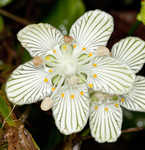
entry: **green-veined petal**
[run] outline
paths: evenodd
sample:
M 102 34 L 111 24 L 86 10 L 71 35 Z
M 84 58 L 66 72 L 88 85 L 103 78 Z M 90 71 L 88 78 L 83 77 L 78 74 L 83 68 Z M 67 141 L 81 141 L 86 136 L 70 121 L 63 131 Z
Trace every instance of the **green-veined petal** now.
M 64 85 L 64 88 L 60 90 L 58 94 L 53 98 L 54 102 L 52 110 L 56 125 L 60 131 L 62 133 L 66 135 L 67 135 L 81 131 L 83 129 L 87 122 L 89 114 L 89 98 L 87 89 L 84 84 L 74 88 L 73 87 L 71 88 L 67 86 L 66 88 Z
M 79 45 L 80 48 L 85 48 L 85 49 L 90 51 L 91 50 L 96 50 L 98 46 L 106 46 L 107 43 L 110 37 L 114 27 L 113 20 L 112 16 L 100 10 L 94 10 L 96 11 L 91 11 L 87 12 L 81 17 L 73 24 L 71 29 L 70 32 L 70 36 L 72 36 L 76 41 Z
M 63 36 L 60 31 L 55 28 L 52 26 L 48 24 L 44 23 L 40 23 L 38 24 L 33 24 L 26 26 L 26 27 L 19 31 L 17 36 L 19 41 L 21 42 L 22 46 L 26 48 L 30 53 L 33 56 L 47 55 L 49 52 L 49 50 L 53 50 L 53 48 L 57 45 L 58 45 L 62 44 L 63 40 Z
M 116 58 L 122 62 L 123 63 L 127 64 L 135 73 L 139 71 L 142 67 L 145 61 L 145 42 L 139 38 L 135 37 L 128 37 L 124 39 L 123 39 L 114 45 L 112 49 L 112 56 Z
M 50 80 L 47 73 L 43 71 L 42 67 L 35 67 L 32 62 L 33 61 L 31 61 L 19 66 L 16 70 L 14 70 L 6 84 L 6 91 L 8 99 L 13 103 L 17 104 L 18 105 L 33 103 L 43 99 L 44 98 L 50 94 L 51 90 L 51 85 Z
M 114 103 L 115 104 L 102 104 L 98 105 L 94 102 L 92 102 L 90 116 L 90 120 L 89 122 L 92 136 L 96 139 L 95 140 L 101 143 L 106 142 L 115 142 L 120 135 L 121 134 L 122 118 L 122 111 L 119 105 Z
M 127 94 L 122 96 L 120 101 L 122 106 L 126 108 L 127 109 L 135 111 L 138 111 L 145 112 L 145 77 L 139 76 L 137 76 L 133 87 L 131 91 Z
M 96 57 L 96 58 L 85 71 L 87 75 L 87 81 L 90 88 L 92 88 L 97 91 L 101 91 L 110 94 L 122 94 L 126 93 L 130 90 L 135 79 L 135 75 L 134 74 L 128 67 L 128 66 L 122 64 L 121 65 L 119 61 L 111 57 L 107 56 L 105 57 Z

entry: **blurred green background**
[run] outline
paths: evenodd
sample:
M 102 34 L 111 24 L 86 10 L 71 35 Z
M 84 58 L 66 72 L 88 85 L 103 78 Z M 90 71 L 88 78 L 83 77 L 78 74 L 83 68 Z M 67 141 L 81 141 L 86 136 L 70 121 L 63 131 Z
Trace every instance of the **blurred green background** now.
M 31 59 L 30 55 L 28 53 L 25 49 L 21 47 L 16 37 L 17 32 L 25 26 L 30 23 L 46 22 L 58 28 L 66 35 L 74 21 L 86 11 L 94 9 L 101 9 L 107 12 L 114 16 L 115 29 L 109 42 L 108 45 L 109 48 L 116 42 L 122 38 L 131 35 L 137 36 L 145 40 L 145 27 L 143 23 L 137 21 L 136 18 L 137 14 L 140 12 L 141 4 L 141 0 L 0 0 L 0 128 L 0 150 L 6 150 L 10 143 L 5 137 L 9 126 L 16 126 L 15 119 L 22 118 L 21 123 L 24 123 L 25 126 L 32 135 L 39 147 L 43 150 L 58 150 L 63 149 L 64 144 L 68 142 L 68 137 L 60 134 L 56 127 L 50 111 L 46 112 L 40 111 L 40 103 L 15 108 L 14 113 L 9 116 L 8 115 L 11 111 L 12 106 L 8 102 L 8 101 L 4 95 L 4 89 L 5 83 L 8 78 L 10 74 L 16 67 L 25 62 Z M 140 148 L 145 149 L 145 129 L 137 132 L 131 133 L 125 133 L 120 137 L 116 143 L 108 144 L 100 144 L 96 142 L 91 138 L 82 140 L 79 139 L 82 133 L 78 134 L 74 143 L 74 150 L 78 150 L 78 145 L 81 150 L 96 150 L 94 149 L 103 150 L 107 149 L 112 150 L 118 149 L 119 150 L 125 149 L 124 150 Z M 130 112 L 124 109 L 124 116 L 123 129 L 141 127 L 145 128 L 145 113 Z M 145 76 L 144 67 L 139 74 Z M 1 127 L 5 118 L 6 120 L 6 127 Z M 87 131 L 88 126 L 84 129 Z M 15 150 L 19 150 L 18 148 Z

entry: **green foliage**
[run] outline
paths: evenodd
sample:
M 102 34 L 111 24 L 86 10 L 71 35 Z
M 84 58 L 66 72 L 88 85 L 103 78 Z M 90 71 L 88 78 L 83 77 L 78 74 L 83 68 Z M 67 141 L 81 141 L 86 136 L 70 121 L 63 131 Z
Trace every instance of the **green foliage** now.
M 145 1 L 141 1 L 141 8 L 139 14 L 137 15 L 137 19 L 140 21 L 145 25 Z
M 48 15 L 48 17 L 44 19 L 44 22 L 46 22 L 53 25 L 54 26 L 63 30 L 63 25 L 67 30 L 67 32 L 75 20 L 83 14 L 85 10 L 84 3 L 83 5 L 82 0 L 57 0 L 55 5 L 52 9 L 51 11 Z
M 0 32 L 2 32 L 4 28 L 4 21 L 2 16 L 0 16 Z
M 3 94 L 0 93 L 1 94 L 0 97 L 0 113 L 1 115 L 5 120 L 8 124 L 8 125 L 13 126 L 15 126 L 14 116 L 11 114 L 11 110 L 12 112 L 11 108 L 8 103 L 5 97 L 1 95 Z
M 0 7 L 3 7 L 7 5 L 13 1 L 11 0 L 0 0 Z

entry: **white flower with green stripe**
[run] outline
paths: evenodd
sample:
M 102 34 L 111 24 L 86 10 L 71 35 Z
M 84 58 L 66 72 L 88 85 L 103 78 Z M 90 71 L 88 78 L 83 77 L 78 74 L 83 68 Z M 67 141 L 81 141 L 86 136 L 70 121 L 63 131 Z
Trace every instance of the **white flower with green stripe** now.
M 48 24 L 43 23 L 28 25 L 18 33 L 18 39 L 24 48 L 26 48 L 34 59 L 18 67 L 11 75 L 6 85 L 6 92 L 8 97 L 11 102 L 20 105 L 32 103 L 42 100 L 41 107 L 43 110 L 47 110 L 52 107 L 53 115 L 57 126 L 60 131 L 66 135 L 77 132 L 82 130 L 86 124 L 89 116 L 89 112 L 90 98 L 87 90 L 91 88 L 94 90 L 101 91 L 110 94 L 127 94 L 131 88 L 135 79 L 134 73 L 127 65 L 108 55 L 109 53 L 108 49 L 104 47 L 109 39 L 113 30 L 113 18 L 108 14 L 100 10 L 96 10 L 94 11 L 90 11 L 86 13 L 75 22 L 70 29 L 69 36 L 64 36 L 60 31 Z
M 114 95 L 108 94 L 101 92 L 92 92 L 91 95 L 91 103 L 90 120 L 89 120 L 91 132 L 92 136 L 94 137 L 96 141 L 103 143 L 104 142 L 113 142 L 117 140 L 121 133 L 122 119 L 123 121 L 122 115 L 122 111 L 120 106 L 122 106 L 127 109 L 134 111 L 136 111 L 145 112 L 145 77 L 139 76 L 137 75 L 134 82 L 132 87 L 128 93 L 127 94 L 119 95 Z M 111 52 L 112 52 L 112 57 L 118 59 L 122 64 L 126 64 L 134 73 L 137 73 L 142 67 L 145 61 L 145 42 L 138 38 L 134 37 L 128 37 L 124 39 L 123 39 L 114 45 Z

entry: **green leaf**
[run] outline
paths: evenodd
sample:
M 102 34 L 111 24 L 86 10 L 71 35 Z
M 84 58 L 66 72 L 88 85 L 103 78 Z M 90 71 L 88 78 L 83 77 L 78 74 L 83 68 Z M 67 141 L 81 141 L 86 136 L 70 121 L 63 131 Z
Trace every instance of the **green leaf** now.
M 0 0 L 0 7 L 3 7 L 7 5 L 13 1 L 11 0 Z
M 0 16 L 0 32 L 2 32 L 4 28 L 4 21 L 2 16 Z
M 0 92 L 0 113 L 1 115 L 5 120 L 7 122 L 9 126 L 15 126 L 14 115 L 10 112 L 12 112 L 12 110 L 7 101 L 6 97 L 2 95 L 2 92 Z
M 137 16 L 137 20 L 141 21 L 145 26 L 145 1 L 143 0 L 141 2 L 141 8 L 139 14 Z
M 85 10 L 84 4 L 83 4 L 82 0 L 57 0 L 56 3 L 49 14 L 48 14 L 47 18 L 44 19 L 44 22 L 46 22 L 56 27 L 61 29 L 62 31 L 63 29 L 63 28 L 67 30 L 67 32 L 75 20 L 83 14 Z

